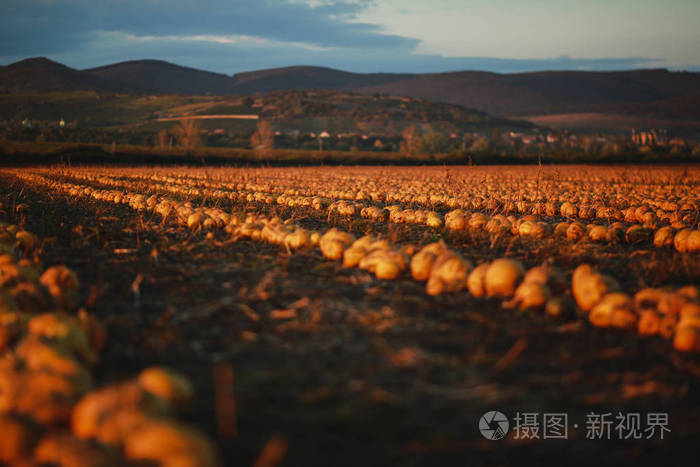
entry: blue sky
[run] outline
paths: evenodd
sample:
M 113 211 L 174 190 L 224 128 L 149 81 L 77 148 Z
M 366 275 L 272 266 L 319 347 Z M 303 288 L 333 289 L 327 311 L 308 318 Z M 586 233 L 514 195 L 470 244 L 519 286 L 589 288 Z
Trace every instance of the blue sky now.
M 0 0 L 0 63 L 7 64 L 30 56 L 45 56 L 79 69 L 133 59 L 156 58 L 184 65 L 228 74 L 248 70 L 294 65 L 319 65 L 360 72 L 437 72 L 466 69 L 512 72 L 552 69 L 600 70 L 657 67 L 700 71 L 700 0 L 242 0 Z

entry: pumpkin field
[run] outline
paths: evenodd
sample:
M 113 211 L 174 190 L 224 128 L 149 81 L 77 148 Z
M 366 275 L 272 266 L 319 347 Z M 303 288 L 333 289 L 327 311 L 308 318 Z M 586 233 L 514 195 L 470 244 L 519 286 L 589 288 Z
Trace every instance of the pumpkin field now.
M 64 166 L 0 169 L 0 465 L 132 466 L 299 465 L 591 465 L 674 465 L 698 458 L 700 390 L 700 166 L 608 166 L 292 167 Z M 509 422 L 496 437 L 480 420 L 491 410 L 505 414 Z M 566 414 L 563 435 L 547 437 L 546 414 Z M 639 414 L 638 430 L 628 429 L 629 414 Z

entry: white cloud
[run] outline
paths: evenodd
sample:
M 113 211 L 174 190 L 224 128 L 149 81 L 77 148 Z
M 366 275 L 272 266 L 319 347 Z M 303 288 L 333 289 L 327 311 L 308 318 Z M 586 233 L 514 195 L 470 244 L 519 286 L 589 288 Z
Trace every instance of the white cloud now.
M 326 51 L 333 50 L 333 47 L 324 47 L 308 43 L 288 41 L 280 41 L 262 37 L 247 35 L 218 35 L 206 34 L 184 35 L 140 35 L 115 31 L 97 31 L 98 38 L 103 41 L 112 41 L 125 43 L 132 42 L 132 43 L 155 42 L 165 43 L 170 42 L 197 42 L 212 43 L 224 45 L 239 46 L 279 47 L 284 46 L 313 51 Z

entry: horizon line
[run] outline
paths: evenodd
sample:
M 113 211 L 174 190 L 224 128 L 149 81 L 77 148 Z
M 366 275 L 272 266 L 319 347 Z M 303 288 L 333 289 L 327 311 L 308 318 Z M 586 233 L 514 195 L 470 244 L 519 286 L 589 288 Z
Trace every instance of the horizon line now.
M 302 64 L 273 66 L 249 69 L 228 74 L 224 72 L 182 64 L 161 58 L 140 58 L 126 59 L 100 65 L 83 68 L 77 68 L 60 61 L 44 55 L 37 55 L 24 58 L 0 65 L 6 67 L 18 64 L 25 61 L 42 59 L 50 61 L 80 72 L 130 63 L 143 62 L 159 62 L 175 66 L 219 75 L 232 78 L 236 75 L 261 71 L 280 70 L 294 68 L 318 68 L 355 74 L 437 75 L 464 72 L 473 72 L 505 75 L 568 72 L 591 73 L 615 73 L 639 71 L 665 71 L 671 73 L 700 73 L 700 65 L 692 65 L 682 68 L 663 66 L 652 67 L 608 68 L 591 69 L 578 67 L 566 68 L 546 68 L 518 71 L 495 71 L 479 68 L 456 68 L 443 71 L 428 71 L 424 72 L 408 71 L 352 71 L 348 69 L 326 65 L 312 64 Z M 578 59 L 564 56 L 550 59 L 508 59 L 492 57 L 465 57 L 465 59 L 523 62 L 532 61 L 541 61 L 565 59 L 573 61 Z M 652 62 L 660 60 L 631 57 L 627 60 L 632 60 Z M 580 59 L 583 60 L 613 60 L 600 57 L 600 59 Z

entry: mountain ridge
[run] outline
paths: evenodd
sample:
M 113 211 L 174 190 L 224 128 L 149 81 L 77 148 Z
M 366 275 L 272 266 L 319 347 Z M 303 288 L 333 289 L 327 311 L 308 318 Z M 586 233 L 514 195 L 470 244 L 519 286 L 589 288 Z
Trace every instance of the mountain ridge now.
M 66 91 L 79 90 L 91 90 L 113 92 L 127 91 L 128 86 L 114 82 L 110 80 L 90 75 L 44 57 L 32 57 L 4 66 L 0 67 L 0 92 Z
M 31 92 L 87 89 L 105 92 L 124 92 L 162 94 L 225 95 L 231 94 L 246 95 L 282 90 L 328 89 L 360 92 L 366 94 L 382 93 L 399 96 L 419 97 L 433 101 L 451 103 L 499 116 L 538 115 L 585 112 L 619 113 L 682 119 L 699 119 L 696 103 L 700 103 L 700 73 L 671 71 L 664 69 L 645 69 L 621 71 L 542 71 L 504 74 L 471 70 L 424 74 L 404 73 L 356 73 L 320 66 L 298 66 L 264 69 L 228 75 L 195 69 L 159 60 L 138 60 L 121 62 L 84 70 L 76 70 L 42 57 L 20 61 L 0 68 L 0 92 Z
M 83 73 L 132 86 L 137 90 L 162 94 L 235 94 L 233 79 L 227 75 L 183 66 L 162 60 L 146 59 L 120 62 L 93 68 L 82 70 Z M 163 79 L 165 75 L 168 79 Z

